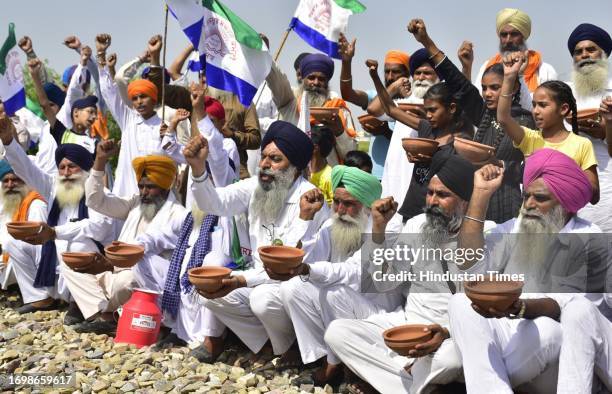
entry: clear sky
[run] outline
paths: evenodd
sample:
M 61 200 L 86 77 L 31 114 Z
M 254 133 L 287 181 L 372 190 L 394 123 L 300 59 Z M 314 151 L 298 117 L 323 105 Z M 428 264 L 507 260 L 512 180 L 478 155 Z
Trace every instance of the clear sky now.
M 566 45 L 568 36 L 575 26 L 583 22 L 590 22 L 612 32 L 612 0 L 584 0 L 580 1 L 558 0 L 424 0 L 361 0 L 367 7 L 366 12 L 351 17 L 348 30 L 349 38 L 357 37 L 357 50 L 353 67 L 355 88 L 372 88 L 364 63 L 367 58 L 383 59 L 387 49 L 399 49 L 411 52 L 419 48 L 418 44 L 406 30 L 406 26 L 411 18 L 419 17 L 424 19 L 430 34 L 440 48 L 456 61 L 456 50 L 465 38 L 475 44 L 475 73 L 484 60 L 495 53 L 498 43 L 495 33 L 495 14 L 503 7 L 520 8 L 528 13 L 532 20 L 532 34 L 528 41 L 529 47 L 541 51 L 545 61 L 553 65 L 562 79 L 567 79 L 572 64 Z M 163 32 L 164 13 L 162 0 L 66 0 L 48 1 L 20 0 L 10 2 L 0 16 L 0 39 L 4 40 L 9 22 L 15 22 L 18 37 L 28 34 L 33 40 L 35 49 L 41 58 L 47 58 L 53 68 L 60 72 L 67 66 L 78 61 L 77 55 L 62 45 L 63 38 L 72 34 L 78 35 L 84 43 L 92 45 L 96 33 L 109 32 L 113 38 L 110 52 L 118 52 L 118 65 L 141 53 L 151 35 Z M 225 0 L 225 4 L 257 30 L 266 34 L 270 39 L 271 52 L 275 52 L 299 0 Z M 296 35 L 291 33 L 279 60 L 282 70 L 293 73 L 293 60 L 300 52 L 309 51 L 309 47 Z M 187 42 L 176 21 L 170 16 L 168 34 L 168 64 Z M 336 62 L 336 73 L 331 86 L 337 89 L 340 63 Z

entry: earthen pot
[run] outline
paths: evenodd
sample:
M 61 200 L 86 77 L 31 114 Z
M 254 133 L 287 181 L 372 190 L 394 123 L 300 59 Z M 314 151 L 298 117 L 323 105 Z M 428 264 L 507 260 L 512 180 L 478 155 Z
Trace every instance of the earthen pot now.
M 37 222 L 22 221 L 20 222 L 9 222 L 6 224 L 8 232 L 12 237 L 18 240 L 23 240 L 28 237 L 38 234 L 42 226 Z
M 287 274 L 301 264 L 305 253 L 302 249 L 288 246 L 263 246 L 258 249 L 259 255 L 265 267 L 277 274 Z
M 385 131 L 384 122 L 369 114 L 365 114 L 358 117 L 358 120 L 363 128 L 370 134 L 375 136 L 384 134 Z
M 483 144 L 470 140 L 462 138 L 456 137 L 454 139 L 454 147 L 458 154 L 464 158 L 472 163 L 476 164 L 488 161 L 495 153 L 495 148 L 488 145 Z
M 409 351 L 414 349 L 416 345 L 427 342 L 433 337 L 433 333 L 431 331 L 425 332 L 424 329 L 428 326 L 420 324 L 414 324 L 410 325 L 404 325 L 388 329 L 382 333 L 386 345 L 395 352 L 403 356 L 408 356 Z
M 601 118 L 600 113 L 598 108 L 592 108 L 586 109 L 579 110 L 577 114 L 577 118 L 579 125 L 579 130 L 595 138 L 600 139 L 605 139 L 605 127 L 601 123 L 597 126 L 592 123 L 587 121 L 592 120 L 597 122 L 601 122 Z M 571 125 L 571 116 L 566 118 L 567 122 Z
M 62 255 L 62 259 L 64 263 L 74 271 L 82 272 L 88 270 L 95 260 L 96 253 L 90 252 L 63 252 Z
M 466 295 L 471 301 L 487 312 L 491 307 L 499 311 L 505 311 L 520 297 L 524 283 L 519 281 L 499 281 L 486 280 L 482 281 L 472 281 L 464 283 L 464 290 Z
M 315 124 L 323 124 L 333 129 L 342 130 L 343 128 L 339 115 L 340 108 L 326 107 L 310 107 L 310 114 L 311 118 L 315 120 Z M 335 121 L 332 121 L 332 116 L 336 114 Z
M 400 109 L 406 112 L 410 112 L 414 115 L 422 119 L 426 119 L 426 113 L 423 104 L 417 104 L 399 103 L 401 104 L 397 104 Z
M 402 146 L 405 151 L 410 154 L 414 156 L 420 154 L 431 157 L 435 153 L 438 148 L 439 143 L 435 140 L 423 138 L 402 138 Z
M 216 292 L 222 288 L 222 280 L 230 277 L 232 270 L 226 267 L 210 266 L 205 267 L 199 267 L 193 268 L 188 271 L 188 280 L 198 289 L 210 293 Z
M 112 244 L 105 247 L 105 254 L 107 259 L 114 267 L 121 268 L 130 268 L 140 261 L 144 255 L 144 249 L 142 246 L 129 244 L 117 241 L 113 241 Z

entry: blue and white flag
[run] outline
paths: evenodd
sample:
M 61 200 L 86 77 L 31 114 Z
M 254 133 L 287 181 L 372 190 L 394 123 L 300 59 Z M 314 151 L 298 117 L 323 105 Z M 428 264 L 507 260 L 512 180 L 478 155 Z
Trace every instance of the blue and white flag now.
M 6 40 L 0 49 L 0 98 L 4 105 L 4 110 L 8 116 L 13 116 L 17 110 L 25 106 L 26 102 L 26 96 L 23 81 L 23 76 L 22 67 L 19 61 L 19 52 L 15 35 L 15 27 L 13 23 L 9 23 L 9 34 Z

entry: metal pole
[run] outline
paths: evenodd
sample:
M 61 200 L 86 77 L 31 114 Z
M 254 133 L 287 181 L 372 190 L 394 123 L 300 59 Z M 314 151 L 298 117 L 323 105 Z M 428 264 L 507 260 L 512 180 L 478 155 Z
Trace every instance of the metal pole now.
M 168 18 L 169 10 L 167 5 L 165 5 L 165 12 L 164 33 L 162 45 L 163 45 L 162 66 L 162 90 L 161 94 L 162 118 L 162 123 L 166 122 L 165 121 L 165 83 L 166 61 L 167 35 L 168 25 Z

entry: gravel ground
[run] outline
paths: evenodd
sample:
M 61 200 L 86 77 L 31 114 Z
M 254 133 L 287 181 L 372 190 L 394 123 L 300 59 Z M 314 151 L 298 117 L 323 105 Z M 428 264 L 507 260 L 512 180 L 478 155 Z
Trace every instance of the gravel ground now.
M 181 392 L 254 394 L 265 393 L 332 393 L 331 387 L 320 388 L 309 385 L 292 386 L 290 381 L 299 376 L 308 376 L 313 370 L 276 372 L 273 367 L 272 356 L 255 357 L 239 343 L 231 344 L 215 364 L 205 364 L 188 355 L 189 347 L 180 347 L 158 350 L 147 347 L 139 349 L 127 344 L 114 344 L 113 338 L 106 335 L 80 334 L 62 324 L 65 310 L 18 315 L 13 309 L 21 305 L 21 300 L 18 290 L 13 287 L 6 291 L 0 291 L 0 378 L 6 378 L 8 374 L 35 373 L 73 375 L 75 380 L 70 388 L 58 388 L 35 386 L 19 386 L 13 389 L 0 379 L 0 391 L 7 392 L 37 393 L 42 392 L 65 393 L 122 393 L 126 392 L 145 393 Z

